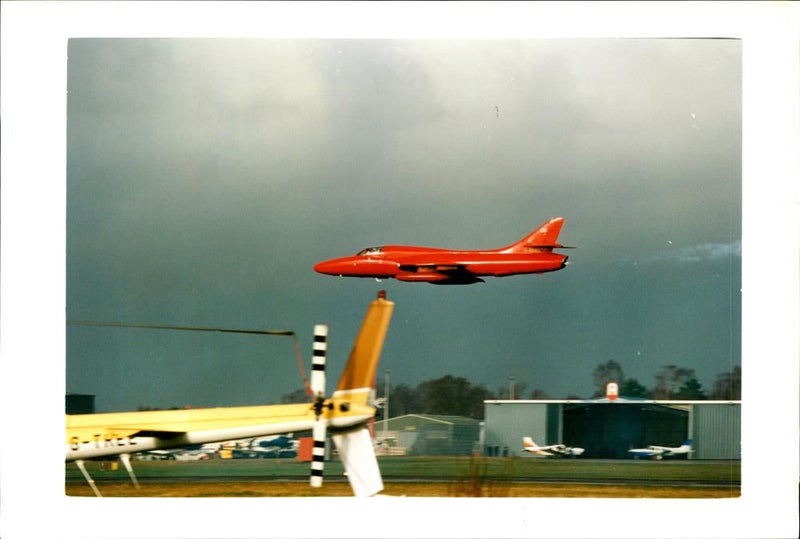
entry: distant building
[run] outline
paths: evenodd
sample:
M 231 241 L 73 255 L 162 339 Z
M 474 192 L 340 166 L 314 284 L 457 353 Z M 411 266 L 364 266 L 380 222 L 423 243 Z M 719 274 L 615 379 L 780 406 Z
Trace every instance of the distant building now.
M 374 432 L 376 441 L 380 446 L 385 445 L 395 448 L 403 448 L 406 455 L 419 456 L 452 455 L 470 455 L 476 447 L 480 433 L 480 421 L 471 418 L 456 416 L 440 415 L 410 414 L 375 422 Z M 389 454 L 399 454 L 402 452 L 398 451 Z
M 628 449 L 645 447 L 649 445 L 678 446 L 687 438 L 691 438 L 693 452 L 687 456 L 691 459 L 741 459 L 741 401 L 665 401 L 617 397 L 590 400 L 485 400 L 485 432 L 483 453 L 487 455 L 501 455 L 506 447 L 511 448 L 510 454 L 519 455 L 523 436 L 531 436 L 539 445 L 560 444 L 585 448 L 584 458 L 631 458 Z
M 66 394 L 65 403 L 66 414 L 74 415 L 83 414 L 90 414 L 94 413 L 95 409 L 94 401 L 95 397 L 94 395 L 80 394 Z

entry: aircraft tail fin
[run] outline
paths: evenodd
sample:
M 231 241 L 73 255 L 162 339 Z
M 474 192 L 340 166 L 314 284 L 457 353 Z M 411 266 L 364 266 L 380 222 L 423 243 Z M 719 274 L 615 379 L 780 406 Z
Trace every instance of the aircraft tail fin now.
M 385 293 L 381 291 L 376 300 L 372 301 L 368 309 L 344 370 L 333 395 L 335 397 L 348 394 L 351 402 L 361 404 L 367 404 L 374 383 L 377 367 L 395 303 L 386 300 Z
M 526 449 L 532 449 L 538 446 L 537 445 L 534 441 L 533 441 L 531 437 L 523 437 L 523 447 Z
M 564 218 L 560 217 L 556 217 L 547 221 L 520 241 L 504 249 L 505 252 L 514 253 L 518 253 L 536 251 L 552 251 L 553 248 L 566 248 L 557 242 L 558 236 L 564 223 Z
M 346 397 L 350 404 L 374 406 L 371 399 L 377 367 L 395 303 L 386 300 L 385 291 L 380 291 L 376 300 L 372 301 L 369 306 L 341 377 L 332 398 Z M 360 428 L 333 433 L 332 438 L 338 450 L 354 495 L 359 497 L 372 496 L 383 490 L 383 484 L 369 429 L 363 423 Z M 321 444 L 324 448 L 324 435 Z
M 333 435 L 332 438 L 337 447 L 347 475 L 348 480 L 355 496 L 360 497 L 373 496 L 384 488 L 378 464 L 369 430 L 365 427 L 358 430 Z

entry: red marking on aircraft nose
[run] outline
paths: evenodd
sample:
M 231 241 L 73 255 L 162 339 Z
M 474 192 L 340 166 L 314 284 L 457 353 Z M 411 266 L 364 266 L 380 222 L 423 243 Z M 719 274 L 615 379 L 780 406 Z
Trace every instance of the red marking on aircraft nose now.
M 327 260 L 319 263 L 314 266 L 314 270 L 319 273 L 334 275 L 338 274 L 338 268 L 340 264 L 333 260 Z
M 314 268 L 317 272 L 330 275 L 357 275 L 357 268 L 356 261 L 349 257 L 344 258 L 332 259 L 318 263 Z

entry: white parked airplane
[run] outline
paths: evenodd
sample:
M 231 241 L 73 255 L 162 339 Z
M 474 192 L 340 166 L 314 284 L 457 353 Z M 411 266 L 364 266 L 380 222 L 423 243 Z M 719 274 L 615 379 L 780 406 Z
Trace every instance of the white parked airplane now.
M 376 409 L 370 398 L 381 351 L 394 306 L 382 292 L 371 302 L 336 390 L 328 397 L 325 387 L 325 357 L 327 346 L 327 326 L 316 326 L 311 381 L 315 401 L 306 403 L 242 407 L 66 415 L 66 461 L 75 461 L 97 496 L 101 495 L 84 467 L 84 459 L 118 455 L 134 483 L 138 486 L 130 462 L 130 453 L 167 449 L 237 439 L 312 430 L 314 441 L 311 470 L 311 486 L 321 487 L 325 449 L 326 431 L 330 430 L 354 493 L 358 496 L 372 496 L 384 488 L 367 423 L 375 416 Z
M 629 452 L 633 454 L 634 458 L 650 458 L 660 460 L 665 457 L 670 457 L 682 454 L 687 454 L 691 452 L 691 439 L 686 439 L 681 446 L 675 447 L 659 446 L 651 445 L 646 448 L 630 449 Z
M 545 446 L 540 446 L 535 443 L 531 437 L 523 437 L 523 452 L 528 452 L 545 457 L 573 457 L 581 455 L 584 451 L 584 448 L 574 447 L 568 447 L 562 444 L 557 444 Z

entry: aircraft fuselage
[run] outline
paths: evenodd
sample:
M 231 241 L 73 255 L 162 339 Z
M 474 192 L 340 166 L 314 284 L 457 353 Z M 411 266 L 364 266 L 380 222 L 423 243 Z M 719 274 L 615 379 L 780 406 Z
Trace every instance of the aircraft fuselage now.
M 392 278 L 408 282 L 427 282 L 433 284 L 470 284 L 484 281 L 481 277 L 488 276 L 500 277 L 521 274 L 538 274 L 560 270 L 567 265 L 567 256 L 552 252 L 557 248 L 566 248 L 556 241 L 565 219 L 558 217 L 549 220 L 522 239 L 504 248 L 488 250 L 458 250 L 400 245 L 389 245 L 363 249 L 355 255 L 323 261 L 314 266 L 315 271 L 325 274 L 345 277 L 360 277 L 382 279 Z
M 349 402 L 349 400 L 335 398 L 330 401 L 333 405 L 332 409 L 326 407 L 318 420 L 310 404 L 295 404 L 217 409 L 213 408 L 192 410 L 111 413 L 67 416 L 67 435 L 65 460 L 70 461 L 145 451 L 182 447 L 199 444 L 310 430 L 316 421 L 325 421 L 331 431 L 344 430 L 362 424 L 374 415 L 374 408 Z M 170 421 L 197 425 L 197 430 L 186 429 L 182 432 L 168 432 L 160 427 Z M 139 427 L 129 427 L 125 424 L 153 424 L 153 429 L 149 431 Z
M 489 276 L 499 277 L 520 274 L 537 274 L 560 270 L 566 266 L 567 256 L 546 251 L 523 253 L 508 253 L 501 250 L 485 251 L 459 251 L 411 246 L 400 246 L 391 245 L 377 248 L 366 249 L 357 255 L 329 260 L 317 264 L 314 268 L 317 272 L 330 275 L 375 278 L 379 279 L 394 278 L 401 281 L 448 284 L 481 282 L 480 277 Z

